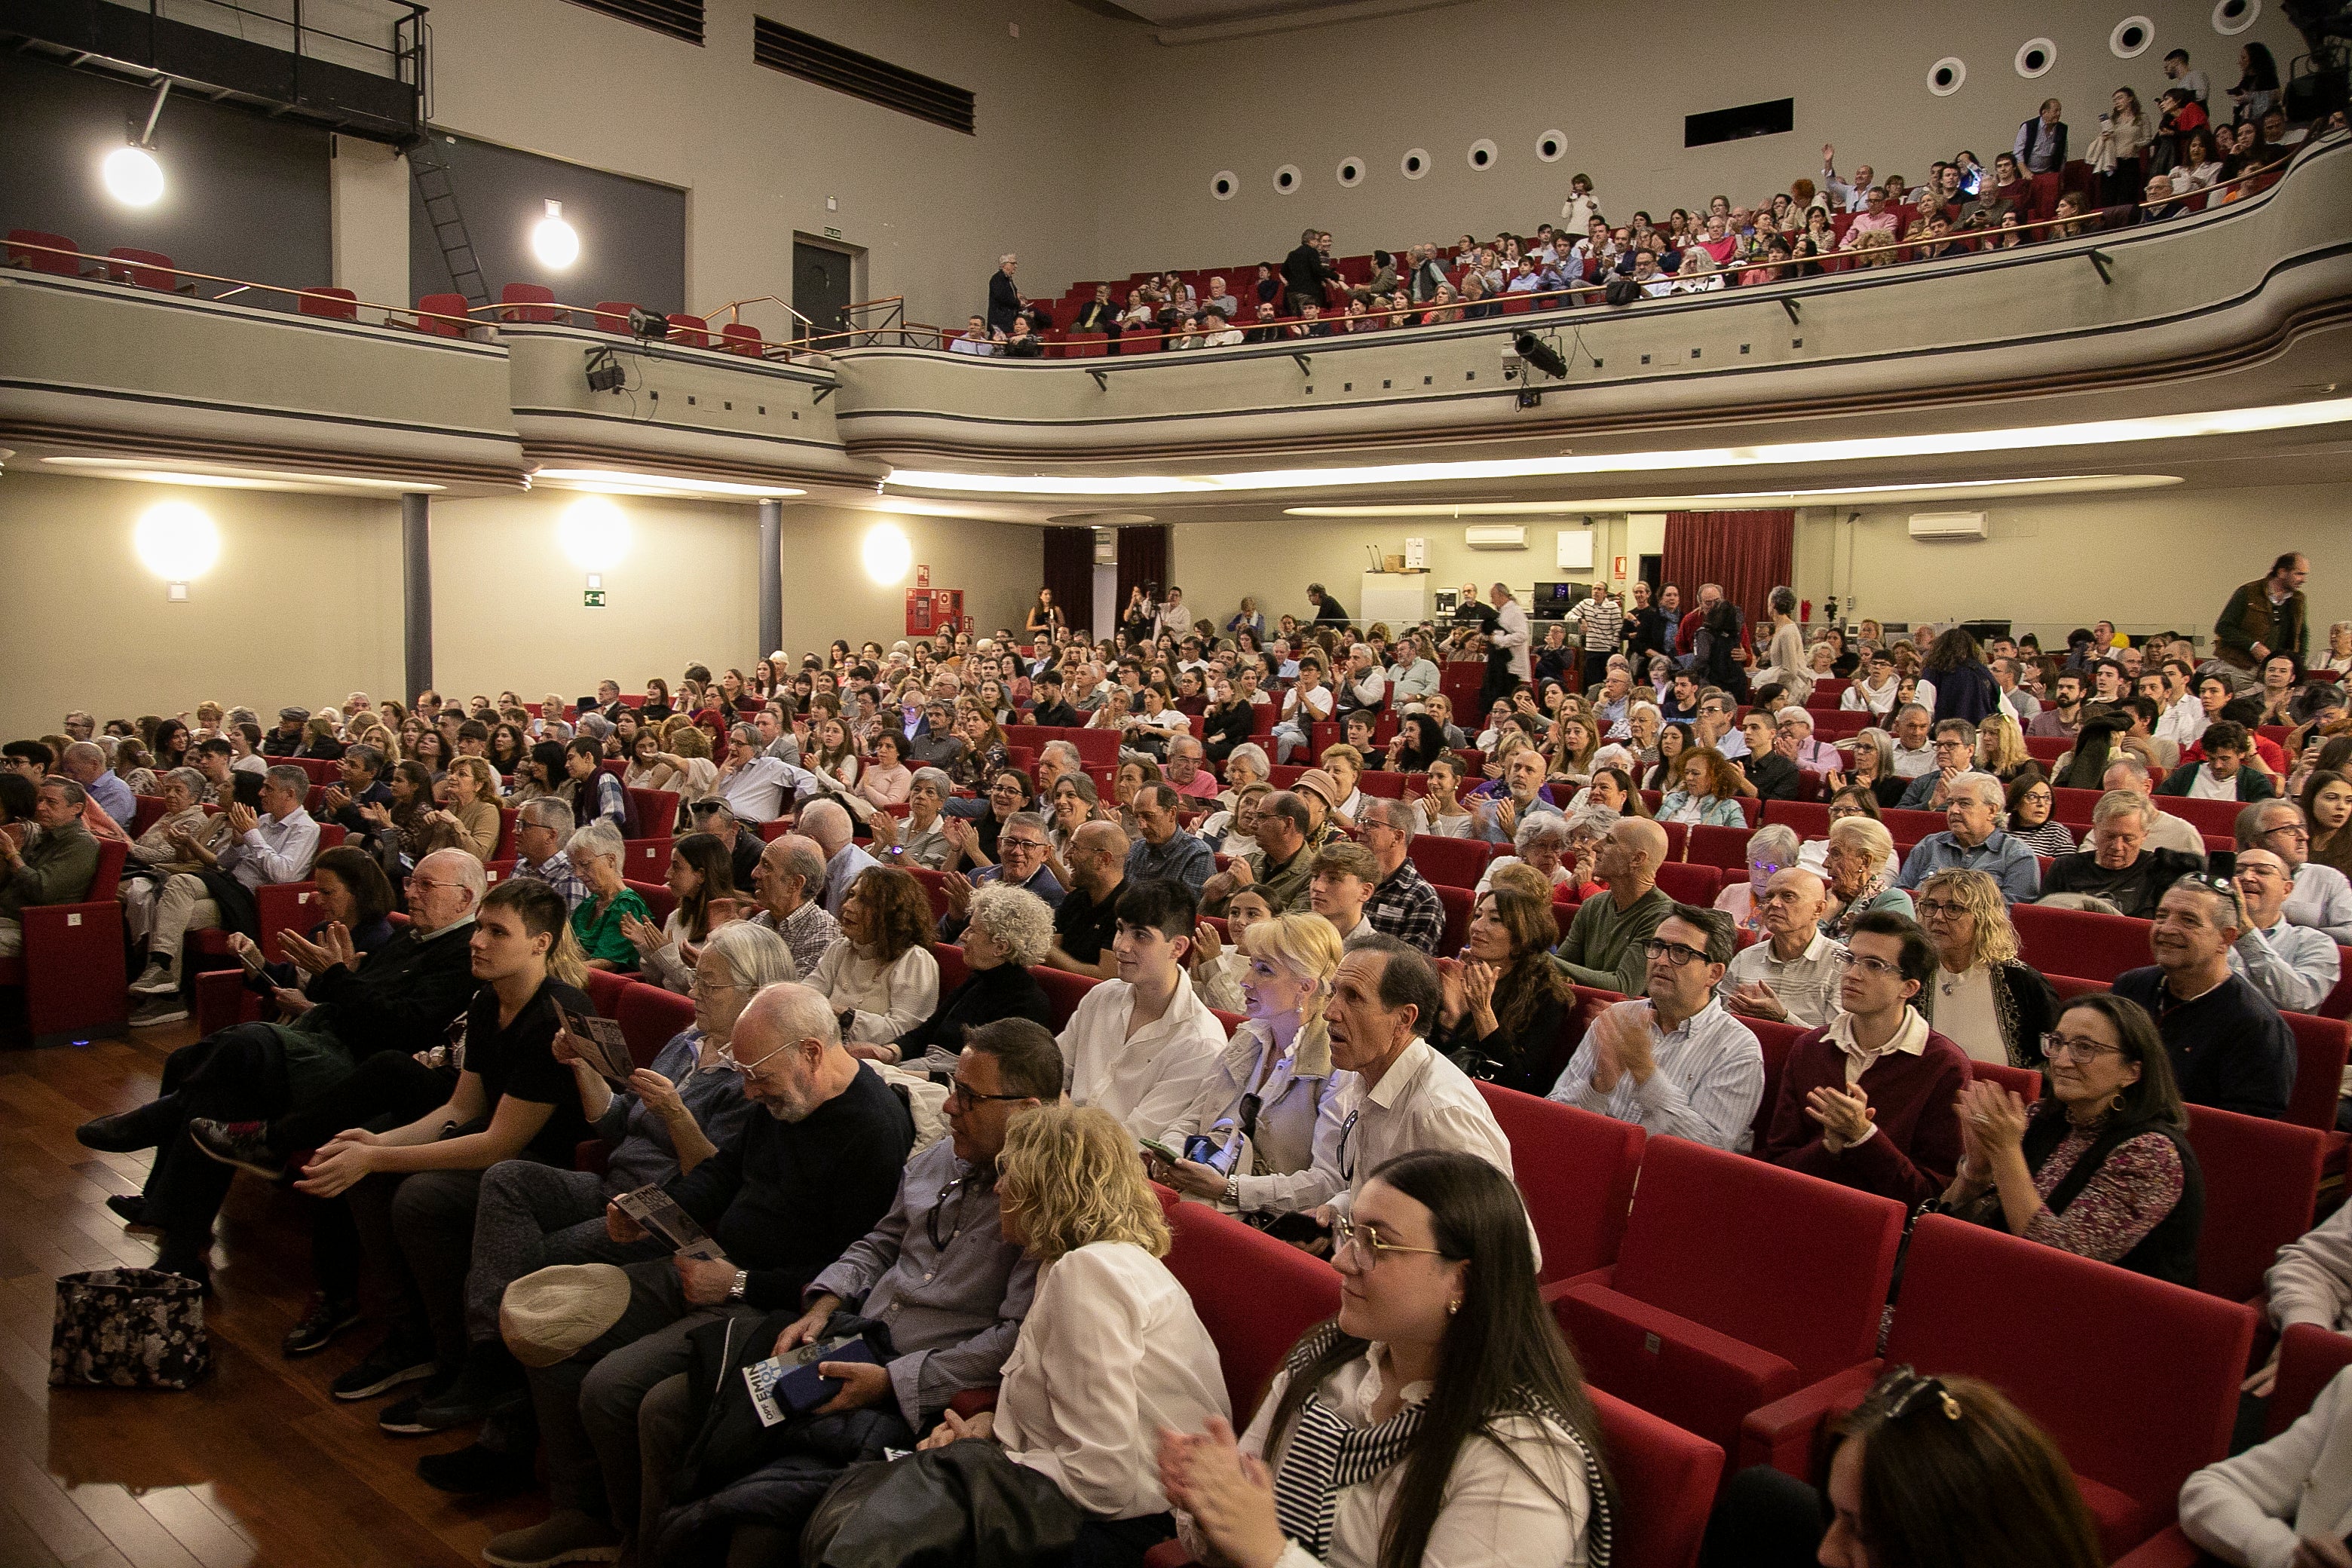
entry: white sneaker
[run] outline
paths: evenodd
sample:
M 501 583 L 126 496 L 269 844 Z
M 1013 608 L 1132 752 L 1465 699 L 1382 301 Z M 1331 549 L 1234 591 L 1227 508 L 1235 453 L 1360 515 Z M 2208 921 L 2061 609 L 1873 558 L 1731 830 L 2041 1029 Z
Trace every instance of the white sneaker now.
M 131 994 L 142 995 L 163 995 L 174 994 L 180 989 L 179 983 L 170 965 L 151 964 L 129 987 Z
M 134 1028 L 155 1026 L 183 1022 L 190 1016 L 185 1001 L 176 994 L 152 995 L 132 1010 L 127 1021 L 129 1026 Z

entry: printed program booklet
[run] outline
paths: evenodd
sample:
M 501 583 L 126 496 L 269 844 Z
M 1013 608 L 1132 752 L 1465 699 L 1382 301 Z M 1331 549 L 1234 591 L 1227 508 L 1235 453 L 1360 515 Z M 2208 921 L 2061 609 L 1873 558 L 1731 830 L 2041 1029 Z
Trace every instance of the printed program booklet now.
M 721 1261 L 726 1257 L 714 1239 L 658 1185 L 650 1185 L 616 1195 L 612 1201 L 635 1222 L 672 1247 L 676 1254 L 706 1260 Z

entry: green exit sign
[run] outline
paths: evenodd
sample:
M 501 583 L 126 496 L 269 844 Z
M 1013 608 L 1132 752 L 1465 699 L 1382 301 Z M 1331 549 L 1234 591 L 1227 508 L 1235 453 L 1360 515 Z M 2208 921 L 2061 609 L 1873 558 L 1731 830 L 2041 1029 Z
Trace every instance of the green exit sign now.
M 585 590 L 583 594 L 583 606 L 593 608 L 605 607 L 605 593 L 601 590 Z
M 824 238 L 839 240 L 843 237 L 843 231 L 837 227 L 827 226 L 823 230 Z

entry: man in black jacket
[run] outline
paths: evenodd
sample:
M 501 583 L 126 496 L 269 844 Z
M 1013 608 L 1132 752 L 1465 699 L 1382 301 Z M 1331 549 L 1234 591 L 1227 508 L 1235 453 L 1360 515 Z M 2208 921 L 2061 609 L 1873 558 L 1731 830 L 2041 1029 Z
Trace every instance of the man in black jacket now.
M 1311 228 L 1303 231 L 1301 242 L 1286 258 L 1282 270 L 1286 293 L 1286 310 L 1292 316 L 1302 315 L 1304 306 L 1311 301 L 1319 309 L 1324 302 L 1326 283 L 1339 275 L 1328 256 L 1329 236 Z
M 2297 1074 L 2298 1058 L 2294 1033 L 2269 1001 L 2242 976 L 2229 970 L 2228 955 L 2246 921 L 2240 903 L 2227 885 L 2198 878 L 2178 880 L 2162 897 L 2149 937 L 2156 964 L 2118 976 L 2113 993 L 2141 1005 L 2158 1025 L 2183 1101 L 2274 1121 L 2285 1115 Z
M 2096 897 L 2111 901 L 2121 914 L 2136 918 L 2152 918 L 2167 890 L 2181 878 L 2201 870 L 2200 858 L 2181 851 L 2144 847 L 2157 809 L 2146 798 L 2124 790 L 2110 790 L 2095 805 L 2088 848 L 2053 859 L 2041 885 L 2041 897 L 2065 892 Z
M 884 1081 L 844 1048 L 831 1007 L 820 993 L 784 983 L 761 990 L 736 1024 L 730 1044 L 747 1094 L 767 1115 L 753 1115 L 736 1137 L 665 1191 L 716 1243 L 721 1257 L 677 1256 L 628 1266 L 629 1295 L 617 1321 L 566 1359 L 529 1372 L 550 1478 L 552 1510 L 544 1523 L 494 1538 L 485 1554 L 492 1562 L 552 1563 L 604 1552 L 638 1531 L 642 1492 L 638 1410 L 660 1386 L 688 1371 L 692 1331 L 725 1318 L 758 1319 L 781 1309 L 799 1312 L 806 1287 L 875 1226 L 892 1206 L 914 1136 L 911 1115 Z M 607 1228 L 617 1242 L 636 1240 L 646 1233 L 616 1206 L 606 1209 Z
M 988 288 L 989 300 L 987 321 L 992 331 L 1010 334 L 1015 320 L 1023 311 L 1027 302 L 1014 284 L 1013 276 L 1017 265 L 1017 257 L 1009 254 L 1001 258 L 999 268 L 990 277 Z
M 1111 302 L 1108 284 L 1097 284 L 1094 299 L 1081 306 L 1069 329 L 1073 333 L 1102 333 L 1108 338 L 1108 353 L 1118 356 L 1121 352 L 1120 341 L 1122 330 L 1118 308 Z
M 1058 669 L 1048 668 L 1039 673 L 1033 680 L 1033 701 L 1029 721 L 1034 726 L 1055 728 L 1083 728 L 1086 722 L 1085 717 L 1064 700 L 1064 679 Z

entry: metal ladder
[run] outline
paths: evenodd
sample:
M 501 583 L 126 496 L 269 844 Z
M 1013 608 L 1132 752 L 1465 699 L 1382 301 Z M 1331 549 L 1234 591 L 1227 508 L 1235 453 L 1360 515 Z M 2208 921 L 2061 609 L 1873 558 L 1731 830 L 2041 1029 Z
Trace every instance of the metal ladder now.
M 451 170 L 440 158 L 429 136 L 410 150 L 408 155 L 413 181 L 448 268 L 453 290 L 462 295 L 472 308 L 488 307 L 491 302 L 457 199 Z

